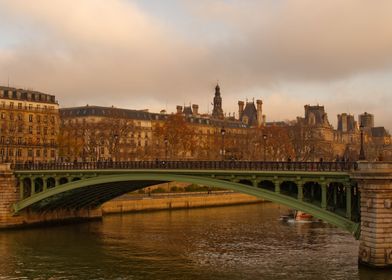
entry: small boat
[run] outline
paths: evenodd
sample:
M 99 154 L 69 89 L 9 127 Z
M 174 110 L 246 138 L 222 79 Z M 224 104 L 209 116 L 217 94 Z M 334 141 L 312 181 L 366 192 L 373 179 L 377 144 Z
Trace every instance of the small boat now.
M 294 210 L 290 210 L 290 212 L 286 215 L 281 215 L 279 219 L 281 221 L 291 223 L 304 223 L 317 222 L 318 220 L 316 219 L 311 215 L 301 211 Z
M 295 221 L 304 221 L 309 222 L 313 221 L 313 216 L 304 212 L 300 211 L 295 211 L 294 215 Z

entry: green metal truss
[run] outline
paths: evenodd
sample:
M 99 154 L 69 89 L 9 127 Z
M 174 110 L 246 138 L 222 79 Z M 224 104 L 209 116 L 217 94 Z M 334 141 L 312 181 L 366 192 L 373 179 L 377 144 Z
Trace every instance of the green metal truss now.
M 257 197 L 308 213 L 322 220 L 345 230 L 359 238 L 360 223 L 352 221 L 348 218 L 343 217 L 332 212 L 326 209 L 325 194 L 321 206 L 322 207 L 302 201 L 302 195 L 295 198 L 279 193 L 279 188 L 275 188 L 274 192 L 257 187 L 257 182 L 268 180 L 278 182 L 290 181 L 297 182 L 338 182 L 345 183 L 349 182 L 349 176 L 347 173 L 333 172 L 279 172 L 229 171 L 166 170 L 107 170 L 99 172 L 92 170 L 60 171 L 50 170 L 45 171 L 20 171 L 16 173 L 21 183 L 24 178 L 58 178 L 66 177 L 70 180 L 77 177 L 82 179 L 41 191 L 21 200 L 13 205 L 14 214 L 28 207 L 50 198 L 54 196 L 77 190 L 110 184 L 122 182 L 146 181 L 161 182 L 169 182 L 173 181 L 184 182 L 227 189 Z M 245 184 L 239 183 L 240 180 L 245 180 L 256 183 L 252 186 Z

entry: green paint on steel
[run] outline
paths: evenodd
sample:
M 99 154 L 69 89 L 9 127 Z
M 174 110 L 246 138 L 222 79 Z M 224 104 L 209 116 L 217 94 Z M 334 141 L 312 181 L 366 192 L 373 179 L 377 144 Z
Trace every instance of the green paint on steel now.
M 29 206 L 42 200 L 61 193 L 81 188 L 100 184 L 130 181 L 141 181 L 145 180 L 152 181 L 171 181 L 186 182 L 196 184 L 223 188 L 261 198 L 280 204 L 284 205 L 290 208 L 305 212 L 358 236 L 359 232 L 359 224 L 344 218 L 326 210 L 311 204 L 303 202 L 291 197 L 254 187 L 237 183 L 211 178 L 211 173 L 206 177 L 199 176 L 171 174 L 168 172 L 153 173 L 150 169 L 147 173 L 131 173 L 106 175 L 102 175 L 87 179 L 67 183 L 34 195 L 19 202 L 13 205 L 14 212 L 16 213 Z M 253 175 L 258 172 L 252 172 Z M 177 169 L 175 173 L 179 173 Z M 219 175 L 225 175 L 221 173 Z

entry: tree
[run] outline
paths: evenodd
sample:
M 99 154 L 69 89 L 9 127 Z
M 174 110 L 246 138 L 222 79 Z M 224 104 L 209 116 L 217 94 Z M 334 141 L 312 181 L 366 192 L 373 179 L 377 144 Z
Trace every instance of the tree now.
M 185 117 L 179 114 L 172 114 L 166 119 L 163 124 L 155 127 L 155 132 L 157 137 L 159 150 L 161 152 L 156 154 L 162 158 L 166 156 L 172 160 L 177 159 L 183 159 L 192 156 L 195 152 L 197 143 L 194 130 L 192 128 L 186 120 Z

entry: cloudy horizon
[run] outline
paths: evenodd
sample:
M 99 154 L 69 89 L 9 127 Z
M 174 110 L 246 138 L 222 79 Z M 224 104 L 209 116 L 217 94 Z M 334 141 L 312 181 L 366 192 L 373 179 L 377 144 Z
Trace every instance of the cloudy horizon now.
M 384 126 L 391 130 L 392 76 L 392 2 L 387 0 L 374 1 L 338 0 L 323 1 L 301 0 L 296 1 L 280 0 L 249 1 L 231 0 L 169 0 L 165 1 L 141 0 L 83 0 L 79 1 L 53 0 L 0 0 L 0 85 L 30 88 L 55 95 L 62 107 L 90 105 L 112 106 L 133 109 L 149 109 L 156 112 L 163 109 L 173 112 L 176 105 L 199 104 L 201 113 L 210 112 L 215 84 L 220 81 L 224 112 L 237 112 L 237 100 L 263 99 L 267 121 L 291 120 L 303 115 L 304 104 L 325 105 L 331 124 L 336 127 L 336 114 L 345 112 L 357 115 L 366 111 L 375 114 L 376 126 Z

